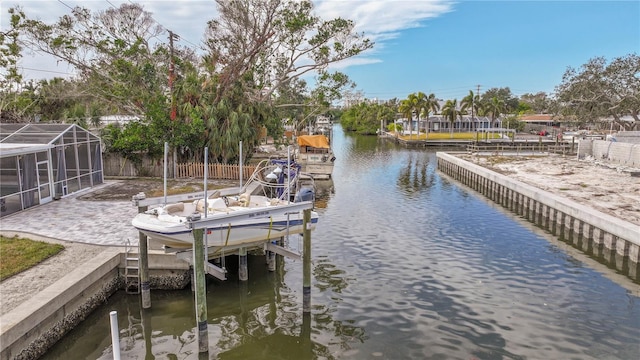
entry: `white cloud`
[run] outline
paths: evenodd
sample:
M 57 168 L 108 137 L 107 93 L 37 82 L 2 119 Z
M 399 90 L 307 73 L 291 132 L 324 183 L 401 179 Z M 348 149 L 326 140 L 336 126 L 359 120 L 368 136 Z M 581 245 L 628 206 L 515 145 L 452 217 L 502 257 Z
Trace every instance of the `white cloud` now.
M 335 70 L 344 69 L 351 66 L 356 66 L 373 64 L 382 62 L 383 60 L 372 57 L 355 57 L 346 59 L 330 66 L 330 68 Z
M 363 32 L 375 39 L 393 38 L 402 30 L 422 26 L 425 20 L 439 16 L 452 10 L 453 3 L 449 1 L 439 0 L 428 1 L 424 0 L 402 1 L 376 0 L 345 1 L 335 0 L 320 0 L 315 2 L 317 13 L 324 18 L 331 18 L 340 17 L 352 20 L 356 23 L 356 31 Z
M 453 2 L 444 0 L 434 0 L 430 1 L 422 0 L 403 1 L 377 0 L 358 0 L 354 1 L 340 0 L 319 0 L 314 2 L 316 13 L 324 19 L 330 19 L 339 17 L 352 20 L 356 23 L 355 30 L 361 32 L 375 43 L 374 48 L 357 57 L 340 62 L 331 68 L 344 69 L 348 67 L 382 62 L 381 59 L 376 58 L 376 54 L 383 50 L 387 41 L 392 40 L 400 36 L 403 30 L 420 27 L 429 19 L 440 16 L 452 10 Z
M 332 67 L 343 69 L 347 67 L 382 62 L 374 56 L 383 49 L 386 42 L 398 37 L 403 30 L 423 26 L 427 20 L 452 11 L 453 2 L 446 0 L 412 0 L 404 1 L 382 0 L 318 0 L 314 2 L 316 13 L 324 19 L 340 17 L 353 20 L 356 24 L 356 30 L 375 42 L 375 48 L 353 59 L 349 59 Z M 217 14 L 215 0 L 134 1 L 143 5 L 145 9 L 151 12 L 155 20 L 166 29 L 174 32 L 181 37 L 181 44 L 187 46 L 200 46 L 208 21 L 215 18 Z M 13 3 L 4 0 L 0 5 L 0 24 L 3 31 L 8 28 L 8 8 L 18 5 L 22 7 L 29 18 L 35 18 L 47 22 L 54 22 L 63 15 L 71 13 L 71 7 L 82 6 L 95 11 L 103 10 L 129 2 L 120 0 L 99 1 L 45 0 L 23 0 Z M 48 70 L 67 72 L 68 68 L 51 61 L 45 61 L 42 56 L 31 59 L 25 58 L 22 66 Z M 36 78 L 43 78 L 43 72 L 32 74 Z M 62 76 L 52 72 L 50 76 Z

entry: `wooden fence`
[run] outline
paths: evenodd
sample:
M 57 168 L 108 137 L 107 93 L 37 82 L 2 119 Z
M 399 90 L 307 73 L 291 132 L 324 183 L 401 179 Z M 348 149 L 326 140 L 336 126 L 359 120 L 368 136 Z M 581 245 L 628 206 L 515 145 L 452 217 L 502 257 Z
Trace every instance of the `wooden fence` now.
M 208 178 L 215 179 L 225 179 L 234 180 L 240 178 L 240 169 L 239 165 L 221 164 L 208 164 Z M 177 164 L 176 178 L 200 178 L 204 177 L 204 163 L 185 163 L 181 164 Z M 256 168 L 256 165 L 244 165 L 242 171 L 243 175 L 242 178 L 246 180 L 252 175 Z
M 112 154 L 103 156 L 103 172 L 105 176 L 120 177 L 158 177 L 162 178 L 164 175 L 164 166 L 162 160 L 143 159 L 141 164 L 137 165 L 130 161 Z M 168 171 L 168 178 L 204 178 L 204 163 L 178 163 L 175 167 L 175 176 L 173 162 L 169 158 Z M 235 180 L 239 179 L 240 172 L 239 165 L 219 164 L 208 164 L 208 177 L 211 179 L 216 179 Z M 243 179 L 248 179 L 253 173 L 257 165 L 243 165 Z

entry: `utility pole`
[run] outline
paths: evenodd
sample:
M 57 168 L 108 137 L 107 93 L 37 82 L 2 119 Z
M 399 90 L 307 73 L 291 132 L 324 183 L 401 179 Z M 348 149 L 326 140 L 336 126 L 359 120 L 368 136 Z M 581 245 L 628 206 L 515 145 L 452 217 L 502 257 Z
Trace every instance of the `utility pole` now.
M 178 40 L 179 36 L 172 32 L 173 31 L 168 30 L 169 36 L 170 56 L 169 73 L 169 77 L 168 81 L 169 89 L 171 100 L 171 106 L 170 119 L 175 121 L 176 115 L 176 106 L 174 97 L 173 92 L 173 85 L 175 78 L 175 74 L 174 51 L 174 40 Z
M 477 87 L 477 92 L 478 100 L 481 100 L 479 99 L 480 91 L 480 84 L 478 84 Z M 472 118 L 473 116 L 473 112 L 475 105 L 474 106 L 475 97 L 474 95 L 473 99 L 474 101 L 472 103 Z M 476 123 L 476 132 L 478 125 L 476 121 Z
M 170 118 L 171 122 L 175 120 L 177 115 L 176 104 L 175 98 L 173 92 L 173 85 L 175 78 L 174 46 L 174 40 L 178 40 L 179 36 L 168 29 L 169 37 L 170 54 L 169 75 L 168 83 L 169 87 L 169 94 L 171 101 Z M 173 177 L 175 178 L 177 171 L 177 150 L 178 149 L 174 148 L 173 157 Z M 173 133 L 171 136 L 173 137 Z

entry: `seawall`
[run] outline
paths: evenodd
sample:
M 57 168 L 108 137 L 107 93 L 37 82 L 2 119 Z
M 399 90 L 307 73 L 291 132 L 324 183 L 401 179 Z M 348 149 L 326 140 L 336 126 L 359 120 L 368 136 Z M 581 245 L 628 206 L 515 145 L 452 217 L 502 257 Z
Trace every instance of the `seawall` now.
M 580 140 L 578 148 L 578 157 L 583 158 L 590 156 L 598 160 L 605 161 L 608 163 L 632 167 L 636 168 L 640 167 L 640 143 L 606 141 L 600 140 Z
M 437 152 L 437 168 L 446 175 L 477 191 L 481 194 L 556 236 L 561 240 L 568 243 L 623 273 L 636 281 L 640 278 L 640 226 L 631 223 L 593 209 L 563 197 L 548 193 L 529 185 L 443 152 Z
M 71 272 L 16 308 L 0 316 L 0 360 L 19 359 L 36 359 L 82 321 L 94 310 L 105 302 L 115 292 L 124 288 L 124 275 L 125 254 L 121 247 L 109 247 L 89 261 L 79 265 Z M 152 289 L 182 289 L 190 283 L 189 267 L 187 263 L 177 259 L 174 255 L 165 254 L 160 252 L 149 252 L 149 281 Z

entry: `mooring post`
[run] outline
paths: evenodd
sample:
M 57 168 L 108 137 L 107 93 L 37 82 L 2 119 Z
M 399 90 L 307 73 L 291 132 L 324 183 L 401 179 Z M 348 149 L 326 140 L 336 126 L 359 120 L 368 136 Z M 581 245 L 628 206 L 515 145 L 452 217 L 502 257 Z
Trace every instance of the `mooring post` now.
M 272 251 L 267 251 L 266 254 L 266 259 L 268 271 L 273 272 L 275 271 L 276 267 L 276 253 Z M 271 242 L 275 245 L 276 241 Z
M 112 341 L 113 359 L 116 360 L 120 360 L 121 358 L 120 350 L 119 333 L 119 328 L 118 324 L 117 311 L 111 311 L 110 314 L 111 336 Z
M 301 338 L 300 342 L 302 345 L 304 357 L 310 359 L 314 358 L 313 353 L 313 349 L 311 339 L 311 313 L 304 313 L 303 315 L 302 328 L 300 334 L 300 338 Z
M 199 353 L 203 353 L 208 352 L 208 339 L 207 316 L 206 291 L 206 283 L 204 261 L 204 244 L 203 239 L 204 229 L 193 229 L 194 244 L 193 247 L 193 263 L 196 294 L 195 304 L 196 308 L 196 319 L 198 331 L 198 345 Z
M 139 231 L 139 264 L 140 286 L 142 305 L 143 310 L 151 307 L 150 286 L 149 278 L 148 255 L 148 237 L 143 233 Z M 144 200 L 146 197 L 143 192 L 133 196 L 134 201 Z M 138 213 L 143 213 L 148 210 L 148 206 L 138 206 Z
M 140 232 L 139 239 L 140 275 L 141 287 L 142 308 L 145 309 L 151 308 L 150 284 L 149 279 L 148 252 L 148 237 Z
M 238 272 L 239 280 L 242 281 L 247 281 L 248 279 L 248 272 L 247 255 L 247 251 L 245 247 L 241 247 L 239 250 L 239 265 Z
M 152 333 L 151 314 L 150 310 L 141 309 L 140 314 L 143 331 L 143 335 L 145 342 L 145 359 L 153 359 L 155 358 L 152 351 L 152 340 L 153 336 Z
M 303 213 L 303 313 L 311 313 L 311 221 L 310 223 L 311 215 L 311 209 L 305 209 Z

